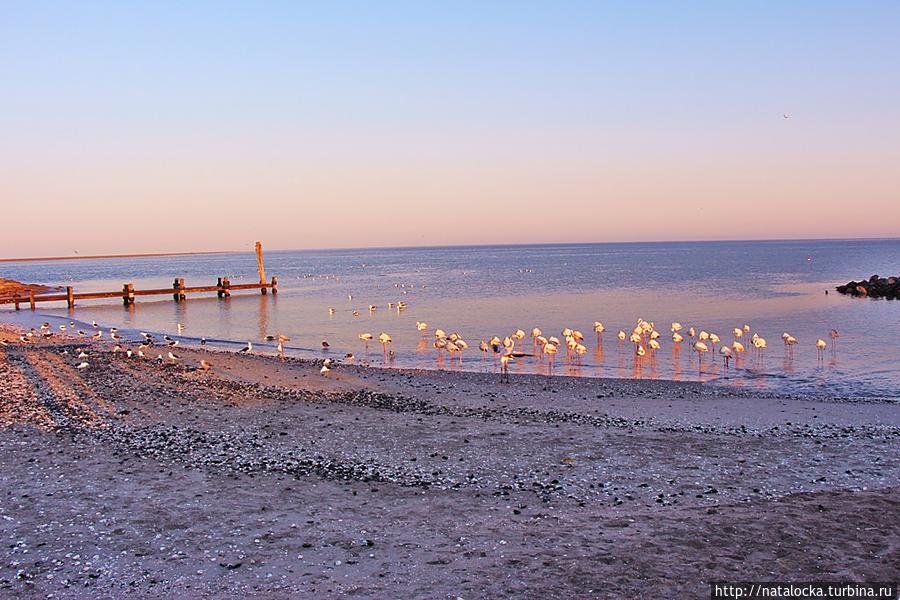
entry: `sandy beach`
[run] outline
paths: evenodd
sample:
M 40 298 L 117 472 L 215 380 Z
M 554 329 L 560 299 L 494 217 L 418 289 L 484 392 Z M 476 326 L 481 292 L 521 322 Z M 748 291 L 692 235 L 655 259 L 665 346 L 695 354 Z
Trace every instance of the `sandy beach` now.
M 898 580 L 900 572 L 900 404 L 889 401 L 844 402 L 825 398 L 788 398 L 693 383 L 521 376 L 504 385 L 494 374 L 405 371 L 336 363 L 325 377 L 319 373 L 322 362 L 179 348 L 177 362 L 130 358 L 106 345 L 62 337 L 19 343 L 21 332 L 5 326 L 0 333 L 0 495 L 0 595 L 27 598 L 191 597 L 576 598 L 708 597 L 710 581 Z M 88 368 L 76 369 L 76 348 L 86 349 Z M 208 372 L 198 368 L 201 357 L 213 364 Z

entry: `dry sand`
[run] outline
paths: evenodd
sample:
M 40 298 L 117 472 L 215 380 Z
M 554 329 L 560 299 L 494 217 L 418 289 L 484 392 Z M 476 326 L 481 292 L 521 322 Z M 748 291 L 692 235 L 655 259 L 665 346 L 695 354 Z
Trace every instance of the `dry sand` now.
M 181 349 L 178 363 L 124 357 L 105 345 L 58 337 L 19 344 L 19 332 L 0 329 L 0 431 L 0 596 L 74 598 L 288 598 L 376 597 L 381 598 L 562 598 L 707 597 L 713 580 L 900 580 L 900 405 L 892 402 L 841 402 L 823 398 L 778 398 L 696 384 L 520 376 L 507 385 L 486 374 L 397 371 L 338 364 L 323 378 L 319 362 Z M 90 367 L 77 371 L 76 347 L 86 347 Z M 214 364 L 210 373 L 195 368 L 201 356 Z

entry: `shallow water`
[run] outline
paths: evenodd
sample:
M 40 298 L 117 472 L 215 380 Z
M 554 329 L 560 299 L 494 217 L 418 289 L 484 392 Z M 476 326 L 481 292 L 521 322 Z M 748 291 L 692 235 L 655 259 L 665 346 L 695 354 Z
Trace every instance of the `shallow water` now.
M 900 271 L 900 240 L 656 243 L 380 249 L 274 252 L 266 253 L 266 272 L 279 278 L 278 296 L 236 291 L 230 300 L 218 300 L 214 294 L 192 296 L 177 304 L 169 296 L 145 297 L 126 309 L 118 301 L 81 301 L 71 314 L 63 303 L 39 305 L 37 319 L 45 315 L 132 329 L 175 333 L 175 323 L 185 324 L 184 338 L 228 340 L 243 344 L 249 339 L 264 352 L 273 347 L 260 341 L 266 334 L 283 333 L 291 337 L 289 352 L 304 356 L 322 356 L 321 341 L 327 338 L 333 358 L 349 352 L 376 365 L 383 362 L 382 347 L 373 341 L 367 354 L 357 336 L 363 332 L 391 334 L 395 366 L 477 370 L 495 370 L 493 356 L 483 357 L 477 348 L 480 340 L 538 327 L 547 335 L 558 335 L 565 326 L 583 331 L 589 351 L 578 363 L 557 355 L 554 374 L 718 381 L 766 390 L 857 397 L 897 397 L 900 369 L 896 355 L 900 325 L 900 302 L 845 298 L 833 291 L 833 286 L 874 274 L 895 275 Z M 187 285 L 213 284 L 217 276 L 229 275 L 234 283 L 257 280 L 255 257 L 248 253 L 214 255 L 0 264 L 0 276 L 29 282 L 74 286 L 77 291 L 120 290 L 124 282 L 133 282 L 136 288 L 169 287 L 175 276 L 185 277 Z M 674 346 L 668 333 L 672 321 L 719 334 L 723 341 L 732 342 L 731 330 L 746 323 L 770 344 L 760 360 L 749 351 L 726 371 L 717 355 L 697 356 L 687 342 Z M 620 329 L 629 334 L 639 317 L 655 322 L 664 347 L 654 357 L 636 361 L 631 344 L 620 345 L 615 336 Z M 424 338 L 415 329 L 416 320 L 459 334 L 471 344 L 462 361 L 435 352 L 430 334 Z M 828 348 L 820 362 L 813 342 L 820 337 L 828 340 L 831 328 L 842 332 L 836 348 Z M 540 359 L 523 358 L 513 365 L 513 372 L 547 372 L 548 366 Z M 780 335 L 787 330 L 800 340 L 792 358 L 787 356 Z M 601 348 L 591 327 L 596 319 L 606 325 Z M 386 304 L 403 300 L 409 305 L 405 311 L 389 310 Z M 526 337 L 522 349 L 532 351 L 531 337 Z M 32 318 L 24 310 L 18 318 Z

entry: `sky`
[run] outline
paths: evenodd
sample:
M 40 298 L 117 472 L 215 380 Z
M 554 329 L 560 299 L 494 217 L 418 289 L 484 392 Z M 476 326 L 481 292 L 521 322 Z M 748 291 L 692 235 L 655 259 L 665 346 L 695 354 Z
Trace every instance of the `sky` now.
M 0 257 L 136 252 L 247 249 L 258 239 L 269 249 L 463 244 L 900 236 L 900 2 L 528 2 L 44 2 L 35 0 L 0 4 Z

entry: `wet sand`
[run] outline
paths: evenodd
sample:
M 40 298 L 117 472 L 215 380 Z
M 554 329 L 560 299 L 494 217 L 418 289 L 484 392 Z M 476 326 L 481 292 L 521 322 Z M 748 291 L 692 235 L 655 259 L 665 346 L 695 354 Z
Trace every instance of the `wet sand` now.
M 321 362 L 178 348 L 179 362 L 127 358 L 107 345 L 58 337 L 21 344 L 17 332 L 0 328 L 0 381 L 0 538 L 0 594 L 34 598 L 187 597 L 571 598 L 708 597 L 710 580 L 898 580 L 900 571 L 900 406 L 894 402 L 846 402 L 825 398 L 787 398 L 692 383 L 520 376 L 503 385 L 495 374 L 404 371 L 338 364 L 325 376 L 319 374 Z M 88 368 L 77 370 L 76 348 L 86 348 Z M 196 368 L 201 357 L 214 364 L 209 373 Z

